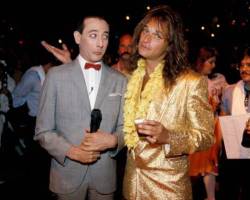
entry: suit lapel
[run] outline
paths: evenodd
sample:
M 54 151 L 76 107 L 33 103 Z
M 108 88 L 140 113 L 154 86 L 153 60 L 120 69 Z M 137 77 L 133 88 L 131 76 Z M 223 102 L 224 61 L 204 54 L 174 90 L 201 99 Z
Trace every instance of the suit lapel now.
M 108 68 L 107 66 L 103 64 L 101 78 L 99 87 L 96 99 L 95 106 L 93 107 L 98 108 L 100 108 L 101 104 L 103 101 L 105 97 L 106 96 L 107 96 L 109 88 L 112 82 L 112 80 L 111 73 L 110 73 Z
M 90 103 L 89 99 L 86 84 L 83 73 L 81 69 L 81 67 L 78 61 L 79 60 L 74 60 L 72 64 L 73 67 L 72 72 L 72 79 L 74 83 L 77 87 L 75 88 L 79 90 L 79 95 L 82 101 L 84 106 L 85 106 L 90 113 L 91 109 Z

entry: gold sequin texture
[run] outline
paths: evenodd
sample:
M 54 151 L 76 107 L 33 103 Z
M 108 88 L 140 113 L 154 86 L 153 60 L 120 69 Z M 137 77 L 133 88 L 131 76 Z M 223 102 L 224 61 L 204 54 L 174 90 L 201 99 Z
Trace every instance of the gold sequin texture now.
M 208 149 L 214 142 L 213 132 L 214 130 L 214 120 L 213 113 L 209 105 L 208 101 L 207 80 L 192 71 L 179 77 L 177 83 L 168 94 L 163 94 L 152 102 L 147 115 L 147 119 L 151 119 L 159 121 L 169 130 L 170 146 L 169 152 L 165 152 L 164 145 L 150 145 L 146 140 L 140 140 L 135 148 L 129 151 L 128 155 L 123 188 L 123 192 L 125 199 L 130 200 L 192 200 L 192 194 L 191 186 L 188 174 L 188 154 L 191 153 Z

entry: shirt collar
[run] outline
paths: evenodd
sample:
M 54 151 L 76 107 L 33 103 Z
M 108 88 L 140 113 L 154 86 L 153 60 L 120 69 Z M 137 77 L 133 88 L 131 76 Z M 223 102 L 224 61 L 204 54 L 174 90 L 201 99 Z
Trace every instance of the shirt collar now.
M 85 70 L 83 66 L 85 66 L 85 63 L 89 61 L 86 60 L 79 54 L 77 58 L 80 64 L 81 68 Z M 102 67 L 102 62 L 101 61 L 99 62 L 92 63 L 95 64 L 101 64 Z

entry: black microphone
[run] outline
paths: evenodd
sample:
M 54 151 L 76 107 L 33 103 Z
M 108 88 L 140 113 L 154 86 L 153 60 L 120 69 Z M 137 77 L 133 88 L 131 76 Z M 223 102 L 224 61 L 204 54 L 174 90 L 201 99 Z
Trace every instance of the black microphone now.
M 242 138 L 241 144 L 243 147 L 250 148 L 250 136 L 247 132 L 247 130 L 244 130 Z
M 91 117 L 90 128 L 90 133 L 96 132 L 99 129 L 102 118 L 102 115 L 100 109 L 93 109 L 91 113 Z
M 246 126 L 243 133 L 242 140 L 241 144 L 243 147 L 250 148 L 250 134 L 247 133 L 247 129 L 249 129 L 250 123 L 250 119 L 249 117 L 247 123 L 246 121 Z

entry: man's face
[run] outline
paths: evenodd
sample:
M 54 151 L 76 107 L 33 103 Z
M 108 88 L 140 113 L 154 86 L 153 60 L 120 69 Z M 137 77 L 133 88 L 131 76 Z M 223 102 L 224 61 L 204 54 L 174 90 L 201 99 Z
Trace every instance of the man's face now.
M 120 38 L 119 43 L 118 53 L 120 57 L 124 59 L 128 59 L 130 56 L 132 49 L 132 36 L 128 34 L 124 35 Z
M 241 79 L 245 82 L 246 82 L 250 83 L 250 58 L 249 56 L 245 56 L 241 61 L 240 66 L 240 73 Z
M 96 62 L 100 61 L 103 57 L 107 48 L 109 39 L 109 26 L 105 20 L 99 18 L 89 17 L 91 18 L 86 18 L 83 23 L 84 23 L 84 28 L 82 32 L 83 33 L 80 33 L 76 31 L 74 32 L 75 42 L 79 45 L 80 51 L 81 56 L 86 60 L 90 62 Z
M 200 72 L 204 75 L 208 75 L 211 74 L 213 69 L 215 68 L 216 58 L 217 57 L 212 57 L 208 59 L 203 63 L 202 71 Z
M 165 37 L 166 33 L 167 30 L 165 30 L 160 26 L 158 21 L 151 19 L 145 26 L 141 32 L 138 47 L 138 51 L 140 55 L 146 59 L 159 62 L 163 59 L 166 54 L 166 50 L 168 45 L 168 41 Z

